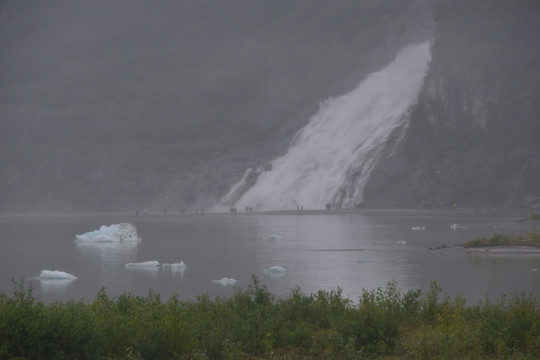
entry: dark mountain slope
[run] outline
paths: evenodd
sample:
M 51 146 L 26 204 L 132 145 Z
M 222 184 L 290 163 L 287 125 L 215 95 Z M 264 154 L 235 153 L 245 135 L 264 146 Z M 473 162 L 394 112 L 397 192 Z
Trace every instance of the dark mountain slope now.
M 201 1 L 197 0 L 152 2 L 139 0 L 89 1 L 52 0 L 47 2 L 30 0 L 4 0 L 0 7 L 0 211 L 131 210 L 138 206 L 160 209 L 164 206 L 179 208 L 193 205 L 199 198 L 218 198 L 246 167 L 269 159 L 284 151 L 292 134 L 309 119 L 320 101 L 347 90 L 365 74 L 382 66 L 405 44 L 425 36 L 429 21 L 422 1 L 321 1 Z
M 436 40 L 433 49 L 431 68 L 417 106 L 413 110 L 408 134 L 397 150 L 375 168 L 366 189 L 364 206 L 385 207 L 433 207 L 451 208 L 455 202 L 458 208 L 540 206 L 540 43 L 537 38 L 540 33 L 540 2 L 528 0 L 516 1 L 463 1 L 435 1 Z

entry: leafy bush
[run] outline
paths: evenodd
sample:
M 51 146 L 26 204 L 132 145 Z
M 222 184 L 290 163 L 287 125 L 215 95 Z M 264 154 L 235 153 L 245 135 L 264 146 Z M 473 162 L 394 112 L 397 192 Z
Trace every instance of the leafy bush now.
M 461 359 L 474 358 L 540 358 L 540 298 L 518 292 L 509 298 L 501 297 L 494 303 L 487 301 L 468 307 L 462 297 L 440 299 L 441 288 L 434 282 L 428 291 L 413 290 L 403 294 L 392 280 L 384 289 L 364 291 L 356 304 L 342 297 L 340 289 L 307 295 L 295 287 L 287 298 L 275 298 L 255 277 L 247 290 L 238 289 L 231 297 L 210 299 L 208 295 L 200 295 L 195 302 L 180 301 L 176 295 L 165 301 L 151 290 L 145 298 L 124 293 L 111 299 L 103 288 L 91 303 L 75 302 L 44 304 L 33 296 L 31 285 L 23 281 L 14 283 L 12 294 L 0 293 L 0 359 L 38 359 L 43 358 L 66 359 L 180 359 L 334 358 L 351 359 L 389 357 L 406 357 L 412 359 L 451 358 Z

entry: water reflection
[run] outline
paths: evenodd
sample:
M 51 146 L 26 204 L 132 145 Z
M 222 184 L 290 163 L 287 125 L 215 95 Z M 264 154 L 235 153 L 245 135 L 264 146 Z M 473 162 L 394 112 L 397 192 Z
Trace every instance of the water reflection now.
M 61 292 L 63 291 L 75 281 L 77 280 L 73 279 L 49 279 L 39 278 L 39 280 L 40 286 L 43 291 L 52 292 Z
M 410 251 L 404 247 L 408 243 L 398 236 L 381 235 L 382 228 L 372 218 L 357 214 L 353 215 L 335 216 L 330 215 L 285 217 L 261 217 L 257 222 L 255 246 L 259 268 L 264 269 L 274 266 L 281 266 L 287 269 L 286 275 L 281 278 L 269 277 L 269 288 L 279 295 L 287 295 L 291 288 L 300 285 L 303 291 L 307 293 L 315 292 L 321 289 L 334 290 L 338 287 L 343 288 L 344 293 L 354 298 L 360 295 L 362 289 L 371 289 L 383 285 L 390 280 L 397 280 L 402 287 L 413 287 L 412 281 L 417 270 L 417 266 L 409 260 Z M 383 227 L 392 227 L 386 223 Z
M 102 243 L 80 242 L 76 242 L 76 250 L 77 256 L 83 257 L 91 260 L 95 263 L 104 268 L 116 267 L 119 264 L 123 264 L 137 261 L 138 242 L 114 242 Z
M 257 235 L 254 244 L 254 251 L 260 270 L 276 265 L 287 268 L 287 274 L 281 278 L 266 278 L 270 290 L 280 296 L 287 296 L 291 288 L 299 285 L 304 292 L 311 293 L 320 289 L 331 290 L 341 287 L 344 295 L 356 300 L 363 290 L 372 290 L 386 285 L 388 281 L 395 280 L 403 291 L 420 288 L 427 289 L 433 281 L 437 281 L 448 295 L 464 295 L 473 302 L 482 299 L 489 293 L 494 296 L 511 291 L 517 286 L 538 292 L 538 270 L 540 263 L 538 252 L 529 254 L 522 250 L 487 256 L 482 254 L 472 255 L 451 246 L 479 237 L 491 234 L 496 225 L 498 231 L 516 231 L 520 226 L 512 219 L 499 219 L 479 214 L 460 214 L 430 213 L 424 214 L 403 212 L 385 213 L 381 212 L 367 215 L 360 214 L 338 215 L 263 217 L 257 220 Z M 447 250 L 428 250 L 442 245 L 448 245 Z M 455 223 L 464 225 L 452 227 Z M 422 231 L 414 230 L 420 226 Z
M 527 228 L 514 217 L 474 213 L 414 212 L 366 212 L 353 214 L 301 215 L 278 216 L 255 214 L 231 216 L 227 215 L 140 217 L 136 225 L 145 242 L 78 243 L 71 240 L 80 228 L 92 228 L 105 219 L 88 217 L 59 219 L 50 223 L 44 220 L 36 228 L 34 219 L 24 218 L 6 229 L 6 235 L 0 238 L 2 264 L 6 270 L 2 272 L 0 288 L 7 289 L 11 286 L 10 279 L 24 273 L 37 274 L 42 269 L 54 266 L 77 276 L 75 281 L 40 281 L 36 287 L 47 300 L 91 298 L 105 285 L 108 295 L 126 292 L 144 296 L 150 287 L 165 297 L 178 292 L 182 299 L 194 299 L 201 294 L 225 296 L 233 294 L 235 287 L 247 288 L 254 273 L 277 296 L 288 296 L 291 289 L 299 286 L 305 293 L 342 288 L 344 296 L 356 301 L 363 289 L 370 290 L 385 286 L 388 281 L 396 280 L 400 289 L 428 289 L 432 280 L 436 280 L 449 295 L 460 294 L 472 301 L 483 300 L 488 292 L 493 298 L 503 292 L 510 293 L 516 288 L 536 293 L 540 292 L 540 255 L 468 253 L 451 246 L 479 237 L 491 236 L 494 232 L 520 234 Z M 153 270 L 127 270 L 125 264 L 157 259 L 163 265 Z M 235 286 L 218 286 L 211 281 L 225 277 L 239 280 Z M 190 266 L 186 269 L 175 268 L 182 259 Z M 451 224 L 463 225 L 467 228 L 452 229 Z M 269 269 L 279 269 L 279 277 L 274 275 Z M 432 250 L 442 245 L 447 245 L 446 249 Z M 412 227 L 424 227 L 421 232 Z M 110 222 L 123 219 L 106 219 Z M 163 266 L 166 261 L 172 266 Z

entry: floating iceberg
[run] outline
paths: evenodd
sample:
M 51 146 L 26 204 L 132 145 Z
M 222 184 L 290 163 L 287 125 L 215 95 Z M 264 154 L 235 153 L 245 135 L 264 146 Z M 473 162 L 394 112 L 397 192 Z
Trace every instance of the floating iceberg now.
M 53 270 L 55 271 L 47 270 L 42 270 L 40 274 L 39 279 L 56 280 L 74 280 L 78 278 L 75 276 L 65 272 L 61 271 Z
M 284 267 L 279 266 L 275 265 L 277 266 L 272 266 L 264 270 L 263 273 L 272 277 L 280 277 L 286 275 L 287 271 Z
M 411 230 L 416 231 L 421 231 L 425 230 L 425 226 L 414 226 L 416 227 L 411 227 Z
M 125 266 L 126 269 L 157 269 L 160 265 L 161 264 L 157 261 L 145 261 L 147 262 L 131 263 L 127 263 Z
M 128 223 L 121 223 L 119 224 L 113 224 L 109 226 L 102 225 L 98 230 L 91 231 L 81 235 L 76 235 L 76 242 L 92 242 L 96 243 L 107 242 L 138 242 L 141 240 L 138 236 L 136 227 L 132 224 Z
M 265 240 L 280 240 L 284 238 L 280 235 L 274 234 L 275 235 L 270 235 L 266 237 L 262 238 Z
M 213 280 L 212 283 L 220 284 L 220 285 L 224 286 L 233 285 L 237 283 L 237 280 L 232 278 L 227 278 L 225 277 L 219 280 Z
M 180 271 L 184 271 L 187 267 L 187 265 L 182 261 L 179 263 L 172 263 L 174 264 L 164 263 L 162 265 L 162 269 L 165 270 Z

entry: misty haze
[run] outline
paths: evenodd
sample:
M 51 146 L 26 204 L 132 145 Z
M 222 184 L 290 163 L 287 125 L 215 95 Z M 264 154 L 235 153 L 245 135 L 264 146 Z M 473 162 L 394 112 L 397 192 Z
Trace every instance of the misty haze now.
M 277 297 L 285 298 L 296 285 L 309 294 L 338 288 L 355 303 L 366 289 L 376 289 L 393 280 L 402 290 L 428 289 L 434 280 L 450 295 L 461 295 L 470 304 L 519 289 L 540 296 L 540 238 L 536 224 L 540 210 L 540 2 L 536 0 L 237 0 L 233 1 L 193 0 L 165 1 L 123 0 L 2 0 L 0 8 L 0 289 L 7 292 L 13 279 L 27 278 L 43 301 L 93 299 L 104 285 L 113 296 L 126 292 L 143 296 L 151 289 L 192 302 L 201 294 L 228 297 L 249 286 L 253 274 Z M 473 250 L 461 246 L 475 239 L 506 246 Z
M 143 1 L 5 1 L 0 10 L 0 170 L 0 210 L 6 212 L 122 211 L 208 208 L 221 205 L 232 206 L 246 194 L 240 205 L 272 209 L 293 208 L 300 201 L 321 210 L 329 203 L 338 207 L 449 209 L 455 203 L 461 208 L 527 208 L 540 206 L 540 158 L 539 51 L 539 5 L 534 1 L 505 2 L 427 1 L 241 1 L 230 3 L 207 1 L 185 1 L 154 4 Z M 304 180 L 291 179 L 253 199 L 257 187 L 265 186 L 257 173 L 279 161 L 286 158 L 291 167 L 320 165 L 318 172 L 303 171 Z M 400 77 L 407 69 L 396 58 L 401 50 L 416 44 L 429 46 L 429 68 L 419 75 L 421 87 Z M 312 146 L 313 161 L 294 154 L 301 146 Z M 275 192 L 288 199 L 263 202 Z M 327 129 L 315 128 L 320 117 L 326 117 Z M 248 168 L 252 173 L 241 187 L 239 183 Z M 373 79 L 375 73 L 395 81 Z M 379 110 L 368 108 L 378 101 Z M 395 61 L 395 70 L 386 69 Z M 234 196 L 225 196 L 236 187 Z M 257 204 L 248 204 L 249 195 Z

